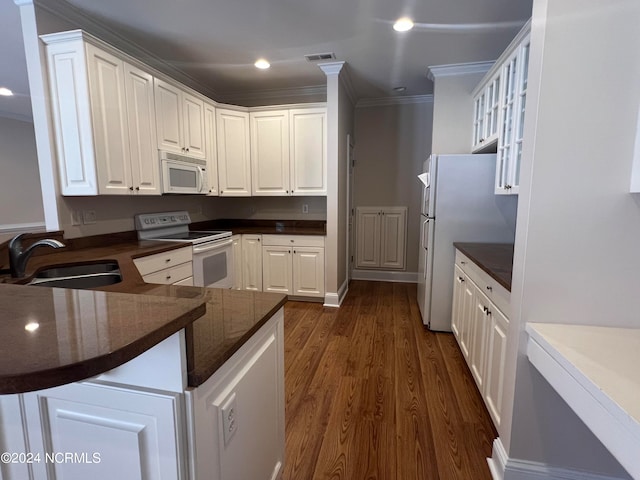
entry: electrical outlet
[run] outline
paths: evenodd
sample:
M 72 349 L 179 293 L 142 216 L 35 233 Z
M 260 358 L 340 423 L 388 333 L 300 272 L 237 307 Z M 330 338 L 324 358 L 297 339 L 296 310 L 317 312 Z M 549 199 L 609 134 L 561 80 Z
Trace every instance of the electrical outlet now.
M 225 446 L 227 445 L 237 430 L 237 413 L 236 394 L 232 393 L 221 407 L 222 423 L 224 442 Z
M 302 207 L 302 213 L 306 214 L 309 213 L 309 209 L 308 204 L 303 204 Z
M 82 212 L 82 216 L 83 222 L 85 225 L 94 224 L 96 223 L 96 211 L 94 210 L 86 210 Z
M 71 224 L 74 226 L 78 226 L 82 224 L 82 212 L 79 210 L 75 210 L 71 211 Z

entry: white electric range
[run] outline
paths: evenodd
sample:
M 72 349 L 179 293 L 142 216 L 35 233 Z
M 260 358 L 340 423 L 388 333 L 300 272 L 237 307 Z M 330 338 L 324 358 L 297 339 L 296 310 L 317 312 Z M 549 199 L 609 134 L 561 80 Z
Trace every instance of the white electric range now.
M 192 231 L 188 229 L 191 222 L 188 212 L 183 211 L 146 214 L 135 215 L 135 225 L 139 239 L 190 243 L 193 248 L 193 261 L 194 285 L 199 286 L 219 288 L 232 288 L 234 283 L 233 262 L 232 231 Z

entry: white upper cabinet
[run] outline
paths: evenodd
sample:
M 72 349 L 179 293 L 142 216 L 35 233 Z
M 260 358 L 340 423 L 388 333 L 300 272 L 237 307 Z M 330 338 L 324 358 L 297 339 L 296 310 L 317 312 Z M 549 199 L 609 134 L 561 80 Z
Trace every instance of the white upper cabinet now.
M 257 196 L 281 196 L 292 195 L 317 196 L 326 195 L 326 107 L 314 107 L 312 108 L 293 108 L 286 110 L 262 110 L 251 112 L 251 139 L 252 193 Z
M 159 194 L 159 172 L 155 148 L 154 105 L 151 86 L 152 76 L 124 60 L 108 47 L 80 31 L 72 31 L 41 36 L 46 45 L 53 121 L 61 191 L 63 195 L 129 194 Z
M 127 107 L 130 151 L 132 160 L 131 164 L 132 182 L 135 191 L 140 194 L 161 194 L 159 167 L 156 138 L 153 87 L 153 76 L 145 71 L 125 63 L 124 67 L 125 73 L 125 87 Z
M 216 113 L 216 136 L 218 159 L 218 177 L 220 196 L 251 196 L 250 136 L 249 123 L 249 114 L 245 112 L 217 108 Z
M 474 114 L 472 148 L 473 152 L 497 152 L 495 194 L 517 194 L 519 189 L 520 167 L 523 149 L 524 131 L 524 121 L 526 105 L 530 40 L 530 21 L 521 30 L 473 92 L 474 102 Z
M 256 196 L 284 196 L 290 194 L 289 177 L 289 111 L 284 109 L 279 111 L 250 112 L 250 116 L 252 183 L 252 194 Z
M 204 114 L 204 102 L 191 94 L 172 84 L 156 78 L 154 82 L 154 88 L 156 107 L 156 118 L 158 149 L 203 159 L 206 158 Z
M 290 114 L 290 153 L 291 183 L 292 195 L 314 196 L 315 195 L 322 196 L 327 194 L 327 170 L 326 121 L 326 108 L 308 108 L 306 109 L 291 109 Z
M 207 169 L 209 190 L 208 193 L 209 196 L 219 196 L 218 175 L 218 167 L 216 141 L 216 118 L 215 107 L 205 102 L 204 107 L 205 120 L 204 124 L 205 128 L 205 141 L 207 157 Z

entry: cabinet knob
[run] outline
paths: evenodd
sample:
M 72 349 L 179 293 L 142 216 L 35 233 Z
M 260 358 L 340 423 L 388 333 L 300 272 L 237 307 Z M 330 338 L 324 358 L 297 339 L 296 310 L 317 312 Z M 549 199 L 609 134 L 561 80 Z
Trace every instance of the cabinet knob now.
M 483 310 L 485 314 L 486 313 L 488 312 L 488 308 L 485 306 L 483 306 Z
M 171 278 L 171 275 L 167 275 L 166 278 L 168 280 L 172 279 Z
M 293 250 L 293 253 L 296 254 L 296 252 L 297 251 Z
M 172 259 L 169 258 L 165 259 L 165 263 L 166 261 L 167 263 L 171 261 L 171 260 Z
M 486 311 L 486 315 L 489 316 L 491 315 L 491 312 L 488 308 Z
M 289 194 L 289 190 L 286 190 L 286 193 Z
M 187 153 L 188 151 L 189 153 L 189 148 L 188 147 L 185 149 Z
M 137 191 L 141 190 L 140 189 L 140 187 L 138 186 L 134 189 Z
M 129 189 L 131 191 L 135 190 L 134 189 L 133 186 L 130 186 Z
M 259 238 L 256 240 L 259 242 L 262 240 Z
M 224 193 L 223 190 L 220 190 L 220 194 L 223 194 Z
M 464 282 L 465 281 L 463 277 L 459 276 L 458 279 L 460 282 Z
M 480 139 L 479 142 L 479 143 L 483 143 L 484 141 L 484 139 Z
M 182 151 L 184 152 L 185 151 L 185 147 L 182 147 L 181 150 Z
M 461 261 L 461 263 L 460 261 L 461 265 L 465 265 L 468 263 L 465 261 Z
M 490 286 L 486 286 L 486 291 L 487 289 L 490 293 L 492 291 L 492 287 Z

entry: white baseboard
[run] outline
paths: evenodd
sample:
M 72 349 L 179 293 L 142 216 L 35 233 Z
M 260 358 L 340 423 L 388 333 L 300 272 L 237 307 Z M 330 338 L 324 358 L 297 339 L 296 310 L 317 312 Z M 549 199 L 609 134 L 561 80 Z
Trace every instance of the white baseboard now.
M 542 463 L 509 458 L 500 439 L 501 438 L 494 439 L 492 457 L 487 460 L 493 480 L 623 480 L 622 478 L 593 473 L 550 466 Z
M 33 232 L 41 232 L 46 230 L 45 223 L 43 222 L 38 222 L 34 223 L 8 224 L 0 224 L 0 234 L 22 233 Z
M 324 302 L 323 306 L 327 307 L 331 307 L 338 308 L 341 304 L 348 291 L 348 279 L 346 279 L 340 287 L 337 293 L 326 293 Z
M 391 271 L 369 270 L 353 269 L 351 277 L 354 280 L 383 281 L 388 282 L 411 283 L 417 283 L 418 277 L 418 272 Z

